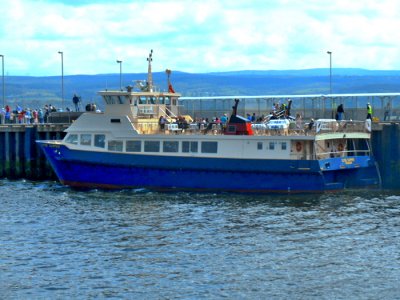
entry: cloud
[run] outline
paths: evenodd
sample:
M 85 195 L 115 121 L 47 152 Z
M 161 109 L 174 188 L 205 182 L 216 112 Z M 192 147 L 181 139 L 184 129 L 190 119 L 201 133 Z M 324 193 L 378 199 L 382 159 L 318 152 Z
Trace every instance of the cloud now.
M 217 0 L 191 1 L 178 0 L 114 1 L 105 0 L 99 1 L 50 1 L 14 0 L 6 3 L 0 7 L 0 13 L 4 16 L 0 30 L 0 52 L 5 55 L 7 73 L 11 75 L 59 75 L 59 50 L 64 52 L 65 74 L 83 74 L 116 73 L 119 69 L 115 61 L 117 57 L 123 61 L 123 69 L 127 72 L 146 72 L 146 58 L 150 49 L 154 49 L 154 70 L 162 71 L 166 68 L 189 72 L 199 72 L 262 69 L 295 69 L 329 67 L 326 50 L 332 51 L 334 67 L 356 67 L 370 69 L 400 69 L 397 54 L 400 43 L 400 15 L 400 4 L 395 0 L 383 0 L 379 2 L 370 0 L 348 1 L 340 0 L 329 2 L 321 0 L 303 0 L 241 1 Z

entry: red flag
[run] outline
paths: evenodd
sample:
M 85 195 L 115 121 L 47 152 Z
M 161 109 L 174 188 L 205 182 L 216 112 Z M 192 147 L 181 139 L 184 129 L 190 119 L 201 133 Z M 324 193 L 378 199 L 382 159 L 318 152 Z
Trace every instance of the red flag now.
M 171 84 L 169 84 L 168 88 L 168 92 L 172 93 L 176 93 L 175 92 Z

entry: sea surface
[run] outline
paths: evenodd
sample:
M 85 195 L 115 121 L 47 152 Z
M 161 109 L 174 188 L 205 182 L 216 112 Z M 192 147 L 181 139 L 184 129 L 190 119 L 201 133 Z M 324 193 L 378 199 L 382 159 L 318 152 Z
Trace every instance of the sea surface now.
M 109 192 L 95 190 L 79 191 L 64 187 L 56 182 L 40 182 L 0 180 L 0 299 L 400 299 L 400 191 L 349 191 L 337 194 L 309 195 L 305 196 L 283 195 L 277 196 L 257 195 L 171 193 L 157 193 L 144 190 Z

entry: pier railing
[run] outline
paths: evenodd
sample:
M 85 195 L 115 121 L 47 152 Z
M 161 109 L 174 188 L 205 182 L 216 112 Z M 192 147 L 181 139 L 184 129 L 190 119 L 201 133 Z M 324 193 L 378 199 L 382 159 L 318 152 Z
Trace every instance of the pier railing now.
M 253 134 L 259 136 L 262 135 L 312 135 L 328 133 L 366 132 L 371 133 L 371 124 L 366 121 L 360 121 L 346 120 L 338 121 L 330 119 L 323 119 L 321 120 L 316 120 L 314 125 L 310 126 L 310 123 L 302 123 L 290 122 L 288 128 L 270 128 L 267 122 L 262 122 L 252 123 Z M 141 122 L 140 125 L 136 123 L 136 127 L 141 133 L 148 134 L 152 133 L 169 134 L 184 134 L 188 135 L 195 134 L 218 135 L 224 134 L 224 125 L 213 122 L 207 124 L 203 123 L 192 123 L 188 124 L 170 123 L 165 125 L 165 129 L 161 130 L 156 122 Z
M 240 99 L 240 104 L 238 108 L 238 114 L 244 116 L 255 113 L 258 116 L 266 116 L 272 111 L 276 104 L 287 104 L 289 99 L 292 101 L 291 108 L 291 115 L 295 117 L 297 113 L 301 115 L 304 120 L 323 118 L 334 118 L 339 104 L 343 104 L 345 118 L 355 120 L 365 120 L 367 113 L 367 103 L 370 103 L 373 109 L 373 116 L 377 118 L 381 121 L 400 121 L 400 93 L 360 93 L 356 94 L 329 94 L 325 95 L 321 94 L 299 95 L 278 95 L 230 96 L 187 97 L 181 97 L 179 101 L 181 109 L 179 113 L 191 115 L 194 118 L 210 118 L 219 117 L 226 113 L 230 113 L 235 99 Z

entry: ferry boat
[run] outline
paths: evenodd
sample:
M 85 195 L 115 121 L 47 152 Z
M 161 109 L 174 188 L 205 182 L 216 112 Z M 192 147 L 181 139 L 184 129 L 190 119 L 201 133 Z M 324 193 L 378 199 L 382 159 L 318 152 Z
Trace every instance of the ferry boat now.
M 160 191 L 182 190 L 187 191 L 259 193 L 309 193 L 341 190 L 345 188 L 379 187 L 380 183 L 379 171 L 371 150 L 371 123 L 325 119 L 317 120 L 306 128 L 292 128 L 292 121 L 285 118 L 252 123 L 246 118 L 239 116 L 237 112 L 239 100 L 233 101 L 232 112 L 225 126 L 211 123 L 207 125 L 194 123 L 190 116 L 181 116 L 179 112 L 179 93 L 175 92 L 170 82 L 171 71 L 167 70 L 168 92 L 158 91 L 153 85 L 151 68 L 152 50 L 148 59 L 148 74 L 146 82 L 137 82 L 136 87 L 130 86 L 123 90 L 105 90 L 99 92 L 106 105 L 103 113 L 85 112 L 66 131 L 66 136 L 61 140 L 37 140 L 62 184 L 75 188 L 126 189 L 142 188 Z

